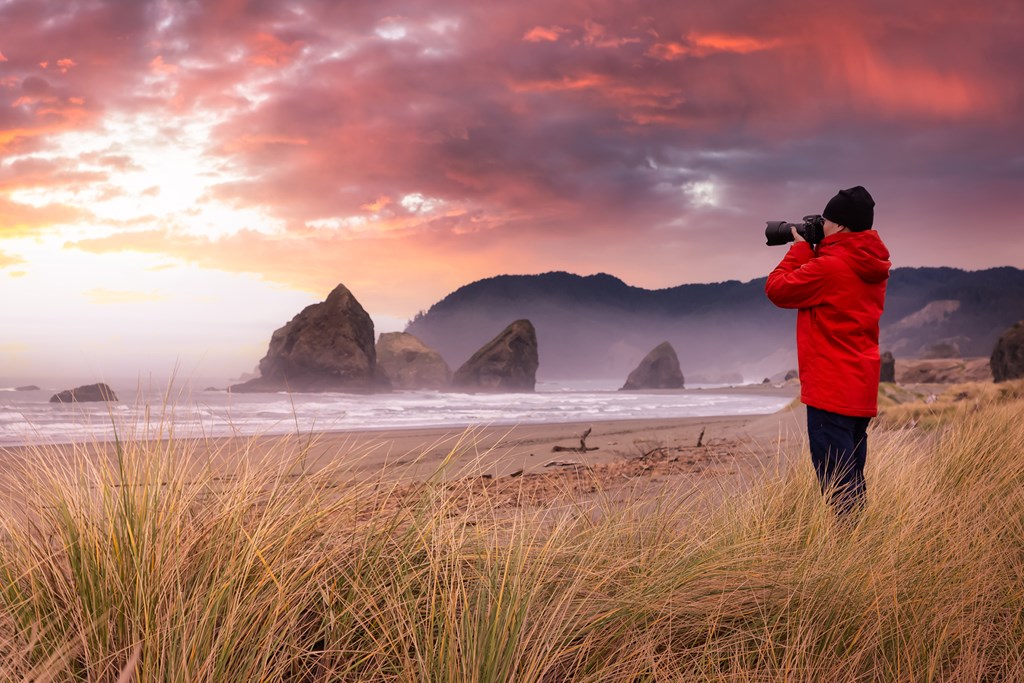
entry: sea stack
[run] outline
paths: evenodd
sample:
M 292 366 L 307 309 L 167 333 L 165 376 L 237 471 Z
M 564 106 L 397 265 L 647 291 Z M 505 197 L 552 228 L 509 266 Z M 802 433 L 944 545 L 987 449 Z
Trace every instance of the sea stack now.
M 60 392 L 52 396 L 49 400 L 50 403 L 95 402 L 116 402 L 119 400 L 113 390 L 106 383 L 96 383 L 98 384 L 85 385 Z
M 881 354 L 880 375 L 880 382 L 894 383 L 896 381 L 895 368 L 895 359 L 893 355 L 889 350 Z
M 997 342 L 990 358 L 990 364 L 993 378 L 996 382 L 1000 382 L 1024 377 L 1024 321 L 1020 321 L 1003 333 Z
M 512 323 L 496 337 L 481 348 L 453 374 L 452 387 L 473 391 L 518 392 L 531 392 L 535 390 L 536 374 L 539 364 L 538 346 L 535 328 L 529 320 L 522 319 Z
M 629 375 L 621 390 L 656 389 L 675 389 L 684 387 L 684 379 L 675 350 L 667 340 L 654 348 Z
M 232 392 L 273 392 L 286 390 L 296 392 L 321 392 L 332 391 L 361 393 L 388 390 L 391 386 L 376 365 L 373 321 L 349 290 L 340 283 L 323 302 L 306 307 L 288 323 L 273 333 L 266 356 L 259 363 L 260 377 L 229 387 Z
M 376 345 L 377 364 L 395 389 L 441 389 L 449 384 L 452 374 L 450 368 L 438 352 L 430 348 L 412 334 L 401 332 L 381 333 Z

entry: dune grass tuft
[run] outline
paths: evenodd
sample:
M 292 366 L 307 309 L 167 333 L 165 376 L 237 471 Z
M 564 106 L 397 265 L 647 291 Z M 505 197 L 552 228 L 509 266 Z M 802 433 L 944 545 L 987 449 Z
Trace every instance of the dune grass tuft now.
M 381 481 L 357 481 L 341 464 L 306 467 L 307 448 L 299 442 L 263 457 L 242 457 L 227 472 L 203 442 L 126 440 L 107 459 L 86 448 L 37 447 L 23 467 L 7 473 L 0 547 L 0 680 L 274 681 L 1007 681 L 1024 680 L 1024 467 L 1024 389 L 1015 386 L 975 389 L 926 429 L 907 420 L 872 432 L 868 507 L 855 523 L 838 522 L 824 506 L 805 457 L 793 471 L 770 475 L 709 513 L 693 496 L 666 492 L 658 499 L 617 505 L 599 494 L 552 508 L 500 508 L 482 492 L 463 500 L 440 477 L 401 497 Z

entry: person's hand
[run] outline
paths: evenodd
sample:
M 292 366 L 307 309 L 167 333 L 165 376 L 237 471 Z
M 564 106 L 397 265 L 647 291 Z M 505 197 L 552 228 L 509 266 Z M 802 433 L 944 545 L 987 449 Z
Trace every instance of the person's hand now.
M 807 242 L 800 234 L 795 226 L 791 226 L 791 231 L 795 242 Z

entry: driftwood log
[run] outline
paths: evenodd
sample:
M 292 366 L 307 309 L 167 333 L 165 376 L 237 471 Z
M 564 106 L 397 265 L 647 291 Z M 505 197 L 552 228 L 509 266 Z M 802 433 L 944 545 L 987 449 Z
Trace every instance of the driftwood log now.
M 574 447 L 554 446 L 552 450 L 554 452 L 564 452 L 585 453 L 591 451 L 599 450 L 599 447 L 587 447 L 586 440 L 592 431 L 592 426 L 583 432 L 580 437 L 580 443 L 579 447 Z

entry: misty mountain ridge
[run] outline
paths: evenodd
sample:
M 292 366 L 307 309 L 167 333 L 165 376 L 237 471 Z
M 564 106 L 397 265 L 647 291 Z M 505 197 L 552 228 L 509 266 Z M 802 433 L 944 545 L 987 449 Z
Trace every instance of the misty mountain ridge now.
M 501 275 L 473 282 L 456 290 L 410 321 L 405 329 L 442 354 L 451 366 L 457 366 L 513 320 L 527 317 L 536 327 L 540 348 L 539 376 L 553 379 L 624 378 L 650 350 L 665 340 L 673 344 L 688 382 L 692 376 L 709 381 L 743 378 L 752 382 L 796 367 L 795 336 L 795 311 L 776 308 L 763 293 L 766 278 L 680 286 L 654 290 L 634 287 L 607 273 L 583 276 L 561 271 L 532 275 Z M 897 268 L 891 272 L 881 324 L 881 347 L 900 358 L 920 358 L 938 343 L 954 344 L 965 357 L 990 355 L 1000 334 L 1024 316 L 1024 271 L 1010 266 L 977 271 L 966 271 L 954 268 Z

